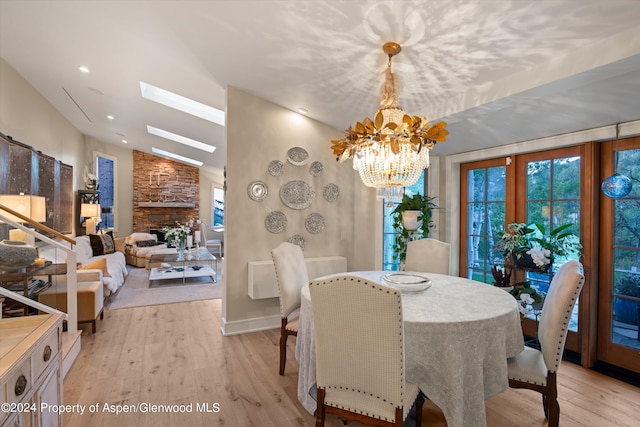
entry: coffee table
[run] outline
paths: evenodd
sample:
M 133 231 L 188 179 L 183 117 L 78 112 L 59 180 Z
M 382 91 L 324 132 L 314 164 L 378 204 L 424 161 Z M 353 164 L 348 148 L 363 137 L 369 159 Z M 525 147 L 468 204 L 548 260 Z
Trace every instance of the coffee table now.
M 210 277 L 213 282 L 217 282 L 217 274 L 213 265 L 217 258 L 207 251 L 185 253 L 184 259 L 178 259 L 178 253 L 166 254 L 152 254 L 149 260 L 149 281 L 173 279 L 182 279 L 183 284 L 190 278 Z

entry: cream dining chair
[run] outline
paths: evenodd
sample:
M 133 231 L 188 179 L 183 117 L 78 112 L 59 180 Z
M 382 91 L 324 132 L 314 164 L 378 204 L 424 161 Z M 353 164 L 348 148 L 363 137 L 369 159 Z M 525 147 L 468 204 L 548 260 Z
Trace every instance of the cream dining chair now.
M 213 254 L 217 254 L 219 257 L 223 257 L 223 241 L 219 239 L 208 239 L 207 232 L 207 225 L 205 222 L 201 222 L 200 230 L 201 232 L 201 237 L 202 241 L 201 243 L 209 252 Z
M 404 331 L 400 291 L 355 276 L 335 275 L 323 280 L 313 280 L 309 287 L 313 312 L 315 340 L 317 392 L 316 426 L 323 426 L 326 414 L 332 413 L 346 420 L 352 420 L 376 426 L 402 426 L 412 407 L 416 401 L 416 426 L 421 425 L 422 409 L 424 398 L 417 385 L 405 381 L 404 348 Z
M 291 319 L 292 313 L 300 308 L 301 300 L 301 290 L 303 286 L 309 283 L 308 273 L 302 250 L 299 246 L 288 242 L 284 242 L 271 251 L 273 261 L 275 270 L 279 294 L 281 321 L 280 353 L 279 374 L 284 375 L 286 360 L 286 345 L 288 336 L 297 336 L 299 319 L 296 315 Z
M 526 346 L 524 351 L 512 358 L 508 359 L 509 386 L 513 388 L 524 388 L 533 390 L 541 393 L 545 417 L 549 419 L 549 427 L 557 427 L 559 423 L 560 408 L 557 399 L 557 372 L 561 361 L 567 335 L 570 317 L 584 283 L 583 267 L 578 261 L 572 260 L 562 265 L 552 280 L 543 307 L 538 328 L 538 339 L 540 343 L 541 351 Z
M 450 274 L 449 270 L 450 250 L 450 244 L 431 238 L 425 238 L 408 242 L 406 251 L 405 268 L 406 271 L 428 272 L 440 274 Z

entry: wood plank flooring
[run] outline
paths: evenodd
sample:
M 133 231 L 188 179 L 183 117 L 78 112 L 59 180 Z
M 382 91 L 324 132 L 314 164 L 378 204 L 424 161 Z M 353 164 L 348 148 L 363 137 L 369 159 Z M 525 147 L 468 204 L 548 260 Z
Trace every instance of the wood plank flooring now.
M 314 419 L 297 401 L 297 363 L 294 356 L 295 339 L 290 338 L 286 374 L 278 376 L 278 349 L 279 329 L 227 337 L 220 333 L 221 300 L 201 301 L 106 311 L 104 321 L 99 321 L 97 334 L 83 333 L 81 353 L 64 382 L 64 400 L 66 404 L 86 405 L 85 414 L 71 413 L 65 415 L 65 426 L 135 426 L 171 427 L 226 426 L 233 427 L 256 426 L 314 426 Z M 559 390 L 562 427 L 639 426 L 640 389 L 565 361 L 559 370 Z M 511 389 L 487 401 L 487 426 L 492 427 L 520 427 L 545 425 L 540 395 L 529 391 Z M 427 401 L 423 414 L 423 426 L 447 426 L 444 417 L 436 406 Z M 149 405 L 183 405 L 183 413 L 162 413 Z M 129 409 L 141 404 L 135 413 L 115 413 L 105 409 L 105 404 Z M 330 427 L 343 426 L 342 421 L 330 417 L 326 425 Z M 90 405 L 97 405 L 97 410 L 90 412 Z

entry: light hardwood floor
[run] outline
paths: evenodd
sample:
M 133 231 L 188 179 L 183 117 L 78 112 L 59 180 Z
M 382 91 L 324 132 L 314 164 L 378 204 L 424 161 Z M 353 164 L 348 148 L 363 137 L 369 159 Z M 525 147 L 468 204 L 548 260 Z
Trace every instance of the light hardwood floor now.
M 278 349 L 279 329 L 227 337 L 220 333 L 221 300 L 201 301 L 106 311 L 104 321 L 99 321 L 97 334 L 82 334 L 82 351 L 64 382 L 64 400 L 66 404 L 86 405 L 84 416 L 74 413 L 65 415 L 65 426 L 154 426 L 226 426 L 233 427 L 256 426 L 314 426 L 314 419 L 297 401 L 297 363 L 294 356 L 295 339 L 291 338 L 285 377 L 278 375 Z M 559 390 L 562 427 L 578 427 L 639 426 L 640 389 L 565 361 L 559 371 Z M 545 426 L 540 395 L 529 391 L 511 389 L 486 401 L 488 427 Z M 114 414 L 105 410 L 104 404 L 115 405 L 192 405 L 192 412 L 179 414 L 159 413 L 149 406 L 148 412 Z M 443 415 L 432 403 L 427 401 L 423 415 L 423 426 L 446 426 Z M 218 406 L 220 412 L 197 412 L 196 404 L 208 405 L 212 411 Z M 328 418 L 327 427 L 343 426 L 337 418 Z M 99 409 L 91 414 L 88 406 L 96 404 Z

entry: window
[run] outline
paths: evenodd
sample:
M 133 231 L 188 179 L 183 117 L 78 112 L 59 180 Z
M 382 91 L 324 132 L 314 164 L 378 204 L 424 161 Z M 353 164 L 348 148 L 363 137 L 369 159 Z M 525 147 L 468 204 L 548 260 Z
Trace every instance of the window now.
M 114 215 L 115 209 L 115 181 L 116 159 L 110 156 L 99 153 L 96 156 L 96 174 L 98 178 L 98 189 L 100 193 L 101 221 L 98 227 L 102 229 L 111 229 L 115 228 L 115 219 Z
M 211 208 L 212 220 L 211 218 L 212 229 L 216 231 L 221 231 L 224 226 L 224 190 L 221 188 L 211 186 L 213 187 L 212 196 L 212 210 Z
M 397 270 L 399 269 L 399 259 L 393 259 L 394 252 L 392 248 L 395 240 L 396 233 L 393 227 L 393 219 L 391 215 L 397 204 L 392 201 L 385 200 L 383 203 L 383 269 L 388 271 Z M 411 186 L 405 187 L 404 190 L 405 194 L 411 196 L 418 193 L 424 195 L 426 194 L 426 168 L 416 183 Z

